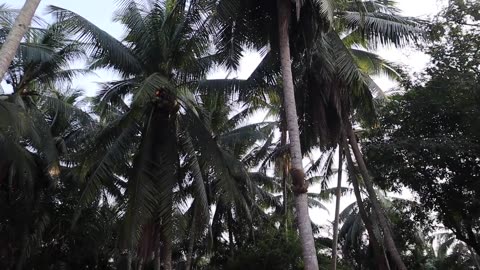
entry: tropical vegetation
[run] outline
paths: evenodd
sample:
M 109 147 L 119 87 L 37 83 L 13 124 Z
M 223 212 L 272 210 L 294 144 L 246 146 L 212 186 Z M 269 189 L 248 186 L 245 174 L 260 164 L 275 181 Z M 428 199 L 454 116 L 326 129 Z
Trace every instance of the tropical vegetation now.
M 0 4 L 0 55 L 6 66 L 0 96 L 0 269 L 157 269 L 339 269 L 480 269 L 480 139 L 480 61 L 480 4 L 466 0 L 450 1 L 431 21 L 402 16 L 394 1 L 366 0 L 243 0 L 119 0 L 112 19 L 124 27 L 122 38 L 115 37 L 75 12 L 56 6 L 48 6 L 49 19 L 32 15 L 41 1 L 28 0 L 20 11 Z M 430 62 L 421 74 L 411 74 L 403 65 L 381 58 L 375 51 L 379 46 L 412 47 L 430 56 Z M 76 82 L 99 70 L 115 73 L 117 78 L 98 84 L 95 95 L 87 97 L 84 89 L 75 89 Z M 230 76 L 239 70 L 242 57 L 253 51 L 263 57 L 248 78 L 241 79 Z M 397 82 L 399 88 L 391 95 L 375 82 L 379 74 Z M 223 79 L 211 79 L 213 71 L 224 70 L 228 75 Z

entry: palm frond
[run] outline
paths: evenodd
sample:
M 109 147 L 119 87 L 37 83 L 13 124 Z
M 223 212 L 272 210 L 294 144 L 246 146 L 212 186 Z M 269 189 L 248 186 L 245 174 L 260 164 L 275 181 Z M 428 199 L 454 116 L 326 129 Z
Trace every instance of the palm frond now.
M 54 15 L 59 25 L 76 37 L 85 44 L 86 48 L 91 51 L 95 60 L 95 62 L 91 66 L 96 68 L 103 67 L 113 68 L 120 71 L 126 76 L 139 74 L 142 68 L 142 64 L 138 60 L 125 45 L 81 16 L 71 11 L 55 6 L 48 6 L 48 12 Z

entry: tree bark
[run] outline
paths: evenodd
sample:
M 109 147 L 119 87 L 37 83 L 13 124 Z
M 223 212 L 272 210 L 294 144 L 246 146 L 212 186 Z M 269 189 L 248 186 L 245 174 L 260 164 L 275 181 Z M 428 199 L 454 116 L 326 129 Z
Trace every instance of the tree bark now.
M 137 270 L 143 270 L 144 266 L 144 260 L 142 257 L 139 261 L 138 265 Z
M 286 237 L 288 237 L 289 226 L 288 197 L 288 190 L 287 185 L 289 170 L 288 162 L 288 158 L 286 154 L 284 155 L 283 155 L 281 160 L 282 172 L 282 181 L 283 203 L 284 224 L 285 236 Z M 284 122 L 284 115 L 283 117 L 281 127 L 281 146 L 284 147 L 287 145 L 287 131 Z
M 194 226 L 192 226 L 190 235 L 188 236 L 190 237 L 189 242 L 187 254 L 185 270 L 190 270 L 192 266 L 193 252 L 194 248 L 195 236 L 195 231 L 193 227 Z
M 362 199 L 359 185 L 357 177 L 355 168 L 346 139 L 344 139 L 343 147 L 342 147 L 345 151 L 345 156 L 347 160 L 348 169 L 352 184 L 354 188 L 354 192 L 356 200 L 360 215 L 367 231 L 373 250 L 376 263 L 379 270 L 390 269 L 389 265 L 388 260 L 384 255 L 384 250 L 378 239 L 382 237 L 378 231 L 379 230 L 375 230 L 373 222 L 369 218 Z
M 390 228 L 385 214 L 375 192 L 371 178 L 362 155 L 360 151 L 356 137 L 350 124 L 347 127 L 350 144 L 352 147 L 353 152 L 358 165 L 368 194 L 372 205 L 373 210 L 378 218 L 379 224 L 384 236 L 384 240 L 386 245 L 386 248 L 395 264 L 399 270 L 407 270 L 407 269 L 398 251 L 392 236 Z
M 154 270 L 160 270 L 161 268 L 161 256 L 160 249 L 158 249 L 155 251 L 154 264 Z
M 290 4 L 290 0 L 277 0 L 278 23 L 279 37 L 279 44 L 282 76 L 283 80 L 283 95 L 284 107 L 290 143 L 290 147 L 291 163 L 292 167 L 291 172 L 295 197 L 295 201 L 297 224 L 299 231 L 304 265 L 306 270 L 318 270 L 318 263 L 313 234 L 309 214 L 307 192 L 307 188 L 305 183 L 298 122 L 294 92 L 293 76 L 291 66 L 290 48 L 289 39 L 289 22 L 291 9 Z
M 28 30 L 36 10 L 38 7 L 41 0 L 27 0 L 15 20 L 14 24 L 0 50 L 0 78 L 2 81 L 17 51 L 22 39 Z
M 335 270 L 337 269 L 337 262 L 338 240 L 338 235 L 339 215 L 340 211 L 341 189 L 341 185 L 343 165 L 342 148 L 340 143 L 338 148 L 339 154 L 339 158 L 338 162 L 339 162 L 337 174 L 337 182 L 336 195 L 335 216 L 333 230 L 333 234 L 332 255 L 332 269 Z
M 165 233 L 162 232 L 162 244 L 161 253 L 163 265 L 163 269 L 166 270 L 172 270 L 172 246 L 171 237 Z
M 227 215 L 227 222 L 229 241 L 229 248 L 230 256 L 233 257 L 234 255 L 234 240 L 232 224 L 232 215 L 230 210 L 228 210 Z
M 131 270 L 132 266 L 132 262 L 133 258 L 131 250 L 129 250 L 127 254 L 127 260 L 126 264 L 127 262 L 126 268 L 127 270 Z

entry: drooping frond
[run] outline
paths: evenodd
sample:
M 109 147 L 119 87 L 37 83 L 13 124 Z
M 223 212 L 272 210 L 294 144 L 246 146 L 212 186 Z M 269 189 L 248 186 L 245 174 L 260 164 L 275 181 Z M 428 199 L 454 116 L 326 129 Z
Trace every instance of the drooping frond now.
M 48 11 L 56 16 L 59 25 L 67 31 L 76 36 L 92 54 L 95 60 L 91 67 L 99 68 L 102 67 L 113 68 L 121 72 L 126 76 L 139 74 L 142 68 L 142 64 L 131 52 L 125 45 L 81 16 L 71 11 L 55 6 L 49 6 Z

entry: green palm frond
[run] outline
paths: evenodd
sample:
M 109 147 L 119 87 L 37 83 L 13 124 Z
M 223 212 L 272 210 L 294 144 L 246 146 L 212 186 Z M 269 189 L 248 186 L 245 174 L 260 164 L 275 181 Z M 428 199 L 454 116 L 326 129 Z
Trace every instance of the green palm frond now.
M 322 201 L 327 201 L 331 202 L 336 195 L 336 192 L 337 188 L 336 187 L 334 188 L 330 188 L 322 190 L 319 195 Z M 353 189 L 348 187 L 342 187 L 341 186 L 340 191 L 341 196 L 344 196 L 348 194 L 352 194 L 353 193 Z
M 191 172 L 194 189 L 195 207 L 195 211 L 199 212 L 200 217 L 206 217 L 209 212 L 209 205 L 207 193 L 202 173 L 202 169 L 198 159 L 197 158 L 197 153 L 194 147 L 191 139 L 188 133 L 185 131 L 180 138 L 183 149 L 184 149 L 189 160 L 187 162 L 189 168 L 191 168 Z
M 129 160 L 131 146 L 136 143 L 135 137 L 139 134 L 141 130 L 139 124 L 140 120 L 134 110 L 98 132 L 95 136 L 92 145 L 82 154 L 85 158 L 80 169 L 80 180 L 85 183 L 79 201 L 79 206 L 82 207 L 93 201 L 97 196 L 103 185 L 104 181 L 107 181 L 113 177 L 114 171 L 117 166 L 125 166 Z
M 317 3 L 321 8 L 321 12 L 329 22 L 333 22 L 334 18 L 334 13 L 336 8 L 335 1 L 336 0 L 315 0 Z
M 142 65 L 126 46 L 119 41 L 84 18 L 77 14 L 68 10 L 54 6 L 48 6 L 48 12 L 54 15 L 62 28 L 74 35 L 83 43 L 86 48 L 92 52 L 95 62 L 91 64 L 93 68 L 107 67 L 116 69 L 120 71 L 125 75 L 134 75 L 139 74 L 142 67 Z
M 403 46 L 412 41 L 418 39 L 422 32 L 422 30 L 415 20 L 397 15 L 377 12 L 369 12 L 365 13 L 349 11 L 345 11 L 342 15 L 342 19 L 344 19 L 349 28 L 353 31 L 358 29 L 367 39 L 371 41 L 370 45 L 379 44 L 392 44 L 396 46 Z

